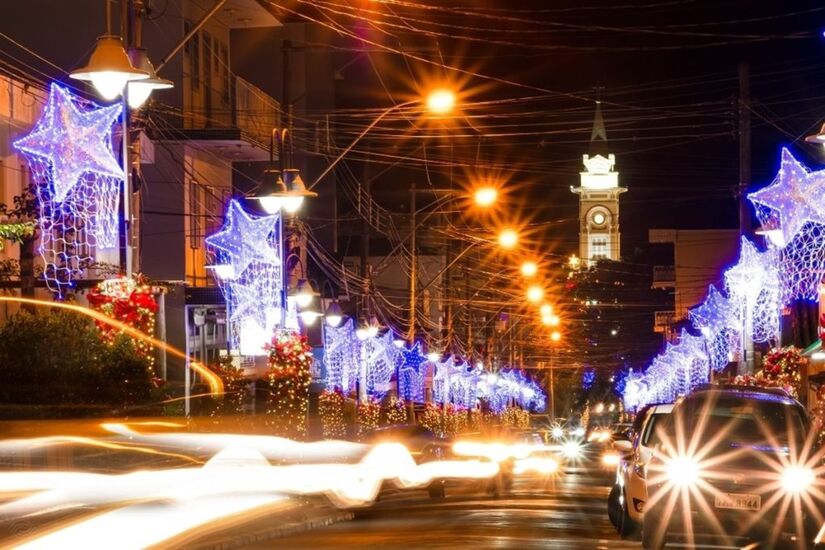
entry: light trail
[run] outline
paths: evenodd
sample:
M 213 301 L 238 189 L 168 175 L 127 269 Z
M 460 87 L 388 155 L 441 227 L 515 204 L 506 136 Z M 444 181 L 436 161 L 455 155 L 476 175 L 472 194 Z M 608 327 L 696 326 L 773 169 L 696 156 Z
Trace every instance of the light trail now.
M 186 360 L 192 369 L 203 377 L 210 389 L 212 396 L 221 396 L 224 392 L 224 386 L 220 377 L 205 366 L 193 360 L 182 351 L 127 324 L 109 317 L 97 311 L 79 305 L 20 297 L 0 296 L 0 302 L 10 302 L 35 305 L 36 306 L 63 309 L 81 314 L 103 323 L 119 329 L 131 337 L 139 339 L 182 359 Z
M 223 434 L 175 434 L 143 435 L 117 423 L 107 427 L 115 433 L 146 439 L 161 437 L 166 444 L 182 444 L 190 448 L 243 442 L 255 444 L 274 456 L 318 460 L 353 456 L 347 452 L 358 451 L 362 459 L 353 463 L 316 463 L 272 466 L 259 448 L 238 445 L 225 447 L 201 467 L 136 471 L 116 475 L 53 471 L 0 472 L 0 498 L 10 499 L 0 506 L 0 517 L 13 518 L 47 517 L 52 512 L 77 512 L 80 516 L 64 524 L 52 526 L 50 531 L 12 541 L 11 545 L 26 548 L 78 547 L 79 543 L 96 548 L 137 548 L 160 543 L 190 530 L 277 503 L 293 495 L 325 495 L 338 507 L 362 506 L 373 503 L 384 481 L 393 482 L 404 488 L 423 487 L 437 479 L 480 479 L 494 477 L 500 471 L 497 462 L 480 460 L 438 460 L 417 465 L 405 446 L 397 443 L 380 444 L 373 447 L 340 441 L 305 443 L 267 436 L 238 436 Z M 103 511 L 84 516 L 89 509 Z

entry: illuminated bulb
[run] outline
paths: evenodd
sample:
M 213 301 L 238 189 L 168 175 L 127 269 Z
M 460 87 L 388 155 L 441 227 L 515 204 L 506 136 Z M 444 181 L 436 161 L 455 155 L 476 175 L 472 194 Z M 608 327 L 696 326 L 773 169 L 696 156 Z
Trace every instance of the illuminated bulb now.
M 427 354 L 427 357 L 428 361 L 433 362 L 433 363 L 438 361 L 440 357 L 440 354 L 435 352 L 431 352 Z
M 321 316 L 321 314 L 317 312 L 313 311 L 302 311 L 298 314 L 304 326 L 312 326 L 315 322 L 317 318 Z
M 272 195 L 268 196 L 256 197 L 259 203 L 264 211 L 269 214 L 277 214 L 281 209 L 283 205 L 283 197 L 279 196 Z
M 528 288 L 527 293 L 527 297 L 528 301 L 533 302 L 537 302 L 541 301 L 544 295 L 544 291 L 541 287 L 536 285 L 533 285 Z
M 479 206 L 484 207 L 488 207 L 496 202 L 498 193 L 496 189 L 492 187 L 484 187 L 479 189 L 475 192 L 474 197 L 475 203 Z
M 296 213 L 301 207 L 304 201 L 304 196 L 286 196 L 282 198 L 282 205 L 284 210 L 289 213 L 292 214 Z
M 343 319 L 341 315 L 327 314 L 325 317 L 327 325 L 334 328 L 340 326 Z
M 300 308 L 306 308 L 311 304 L 314 296 L 314 291 L 310 283 L 306 280 L 300 280 L 297 285 L 297 288 L 294 297 L 297 304 Z
M 666 473 L 670 481 L 677 485 L 685 487 L 692 486 L 700 479 L 701 469 L 699 463 L 691 457 L 685 456 L 677 456 L 668 461 L 666 467 Z
M 128 74 L 111 71 L 98 72 L 91 76 L 91 82 L 102 98 L 110 101 L 115 99 L 120 95 L 128 80 Z
M 540 308 L 539 311 L 541 316 L 544 317 L 548 317 L 552 315 L 553 309 L 551 305 L 547 304 L 543 304 Z
M 812 469 L 804 466 L 789 466 L 784 469 L 781 478 L 781 485 L 785 491 L 796 494 L 804 492 L 815 482 L 815 475 Z
M 208 269 L 212 269 L 216 277 L 222 280 L 229 280 L 234 279 L 235 275 L 234 267 L 230 264 L 219 264 L 215 265 L 206 266 Z
M 446 114 L 453 110 L 455 103 L 455 96 L 451 91 L 444 89 L 440 89 L 432 92 L 427 99 L 427 107 L 429 111 L 435 114 Z
M 520 269 L 523 276 L 528 277 L 532 277 L 536 275 L 538 271 L 538 267 L 536 263 L 531 261 L 527 261 L 522 264 Z
M 557 342 L 561 339 L 561 335 L 558 331 L 554 331 L 551 335 L 551 341 L 556 342 Z
M 512 229 L 505 229 L 499 234 L 498 241 L 501 247 L 507 249 L 513 248 L 517 245 L 518 241 L 518 236 L 517 232 Z

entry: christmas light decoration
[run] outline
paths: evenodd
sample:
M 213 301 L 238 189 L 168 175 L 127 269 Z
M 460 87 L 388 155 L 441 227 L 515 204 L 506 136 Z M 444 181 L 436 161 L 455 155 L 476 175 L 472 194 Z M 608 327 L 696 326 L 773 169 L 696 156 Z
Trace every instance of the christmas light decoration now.
M 396 425 L 405 424 L 407 421 L 407 409 L 404 400 L 393 397 L 388 400 L 385 415 L 387 425 Z
M 589 390 L 593 385 L 596 379 L 596 373 L 594 369 L 585 369 L 582 374 L 582 388 L 585 390 Z
M 158 307 L 152 287 L 146 284 L 140 276 L 136 278 L 120 278 L 107 280 L 100 283 L 88 292 L 87 298 L 91 306 L 108 317 L 115 319 L 150 336 L 154 336 L 155 324 Z M 154 365 L 154 348 L 151 343 L 139 338 L 131 338 L 137 352 L 148 361 L 150 367 Z M 113 344 L 125 331 L 102 322 L 96 320 L 96 324 L 106 342 Z
M 424 368 L 428 361 L 427 357 L 422 352 L 420 342 L 416 342 L 411 349 L 401 348 L 400 352 L 402 357 L 402 362 L 398 372 L 400 392 L 401 397 L 406 401 L 423 402 L 424 398 Z
M 246 213 L 238 201 L 232 199 L 227 206 L 226 222 L 221 231 L 207 237 L 205 241 L 215 258 L 215 264 L 223 267 L 220 271 L 215 270 L 215 275 L 228 306 L 230 327 L 229 334 L 231 347 L 240 351 L 242 355 L 265 355 L 264 348 L 283 321 L 286 328 L 297 328 L 297 311 L 293 304 L 288 303 L 285 314 L 282 275 L 282 254 L 278 224 L 278 215 L 253 217 Z
M 380 406 L 379 402 L 373 399 L 368 399 L 367 401 L 358 404 L 356 412 L 357 422 L 359 435 L 365 435 L 371 433 L 379 427 L 380 415 Z
M 734 383 L 742 385 L 751 385 L 765 387 L 776 387 L 781 388 L 797 399 L 801 388 L 801 371 L 804 366 L 804 362 L 799 349 L 790 346 L 783 348 L 774 348 L 770 350 L 764 359 L 762 369 L 754 375 L 739 375 L 734 379 Z
M 269 389 L 267 412 L 271 417 L 271 422 L 278 435 L 293 438 L 300 438 L 306 436 L 309 393 L 309 387 L 311 380 L 310 370 L 313 358 L 311 350 L 304 336 L 285 330 L 278 330 L 267 347 L 269 370 L 266 376 Z
M 738 263 L 726 271 L 724 277 L 729 296 L 735 301 L 742 304 L 742 316 L 745 320 L 743 329 L 750 331 L 754 342 L 766 342 L 776 337 L 779 329 L 779 315 L 781 304 L 781 296 L 779 275 L 776 263 L 776 254 L 774 250 L 759 252 L 751 241 L 743 236 L 741 240 L 740 255 Z
M 784 304 L 796 299 L 819 300 L 819 287 L 825 272 L 825 225 L 811 222 L 806 224 L 802 228 L 787 245 L 778 252 L 779 271 L 782 283 L 783 298 Z
M 344 324 L 338 327 L 326 327 L 324 331 L 324 355 L 323 360 L 326 371 L 326 385 L 327 389 L 340 388 L 345 394 L 354 393 L 358 376 L 360 352 L 360 342 L 355 335 L 353 319 L 348 319 Z
M 362 359 L 366 364 L 366 390 L 369 395 L 380 399 L 389 390 L 391 378 L 402 360 L 401 353 L 393 343 L 393 334 L 389 331 L 381 335 L 366 338 L 362 343 Z
M 39 209 L 37 223 L 40 235 L 39 253 L 44 263 L 43 275 L 49 289 L 60 295 L 95 262 L 99 251 L 117 246 L 119 194 L 123 171 L 112 150 L 112 128 L 121 113 L 121 106 L 100 107 L 76 97 L 63 87 L 53 84 L 44 111 L 31 133 L 15 141 L 14 147 L 26 156 L 30 167 Z
M 790 242 L 806 223 L 811 222 L 825 224 L 825 205 L 822 201 L 822 197 L 825 192 L 825 170 L 811 172 L 802 164 L 796 160 L 787 148 L 782 148 L 779 172 L 771 184 L 747 196 L 754 203 L 758 216 L 765 226 L 765 221 L 776 215 L 780 223 L 781 238 L 775 242 L 781 246 Z
M 341 392 L 337 390 L 324 390 L 319 397 L 319 415 L 321 419 L 323 436 L 326 439 L 341 439 L 346 436 L 346 428 L 344 418 L 344 398 Z

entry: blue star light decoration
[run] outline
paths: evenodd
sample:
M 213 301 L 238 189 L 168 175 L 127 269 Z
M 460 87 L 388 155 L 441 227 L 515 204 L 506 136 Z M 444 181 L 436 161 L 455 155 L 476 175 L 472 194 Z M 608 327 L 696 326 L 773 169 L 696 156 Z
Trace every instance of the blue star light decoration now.
M 709 285 L 707 297 L 704 302 L 689 311 L 689 318 L 693 325 L 700 330 L 707 343 L 709 357 L 714 370 L 721 370 L 731 361 L 733 356 L 740 351 L 741 341 L 742 323 L 740 319 L 741 308 L 736 305 L 728 298 L 718 291 L 714 285 Z
M 119 191 L 124 172 L 114 155 L 112 145 L 112 129 L 121 113 L 121 105 L 101 107 L 75 96 L 59 85 L 53 84 L 41 117 L 31 132 L 15 141 L 13 146 L 27 158 L 31 171 L 38 203 L 39 252 L 44 262 L 44 277 L 50 289 L 61 296 L 89 266 L 99 260 L 99 251 L 117 247 Z
M 400 351 L 402 358 L 402 362 L 398 372 L 401 397 L 406 401 L 423 402 L 424 398 L 424 368 L 428 361 L 426 355 L 422 353 L 420 342 L 416 342 L 411 348 L 402 347 Z
M 228 205 L 225 224 L 221 230 L 205 239 L 208 248 L 220 269 L 215 269 L 214 273 L 227 303 L 230 327 L 229 333 L 230 347 L 245 356 L 266 355 L 265 345 L 270 342 L 275 331 L 289 316 L 283 303 L 282 266 L 282 253 L 278 228 L 278 215 L 256 217 L 248 214 L 237 200 L 231 200 Z
M 776 250 L 770 249 L 765 252 L 759 252 L 754 244 L 743 235 L 741 240 L 739 261 L 725 272 L 724 277 L 728 293 L 732 300 L 741 304 L 744 330 L 749 331 L 754 342 L 767 342 L 776 338 L 779 330 L 780 312 L 782 300 L 779 271 L 777 267 Z

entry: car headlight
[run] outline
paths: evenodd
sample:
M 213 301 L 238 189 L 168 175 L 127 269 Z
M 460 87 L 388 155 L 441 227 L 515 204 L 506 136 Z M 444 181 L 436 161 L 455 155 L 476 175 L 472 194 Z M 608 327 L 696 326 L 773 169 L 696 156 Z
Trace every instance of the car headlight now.
M 781 486 L 787 492 L 797 494 L 805 492 L 812 485 L 815 480 L 815 475 L 812 469 L 804 466 L 788 466 L 783 471 L 781 475 Z
M 573 440 L 563 443 L 561 451 L 564 456 L 569 459 L 575 459 L 581 457 L 582 453 L 582 445 L 577 441 L 571 441 Z
M 552 437 L 555 439 L 561 439 L 564 435 L 564 430 L 560 427 L 554 427 L 551 432 Z
M 701 468 L 699 462 L 692 457 L 686 456 L 676 456 L 667 461 L 665 471 L 668 479 L 676 485 L 687 487 L 691 486 L 698 482 L 701 477 Z
M 619 454 L 613 452 L 609 452 L 602 455 L 602 464 L 605 466 L 613 467 L 618 465 L 621 458 Z

